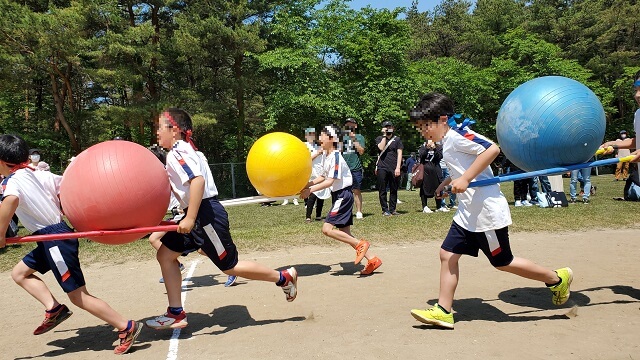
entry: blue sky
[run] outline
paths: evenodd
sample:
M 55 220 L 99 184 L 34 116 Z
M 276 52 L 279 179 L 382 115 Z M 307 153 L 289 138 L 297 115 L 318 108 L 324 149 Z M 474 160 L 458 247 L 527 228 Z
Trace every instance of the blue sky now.
M 388 8 L 392 9 L 396 7 L 404 7 L 408 8 L 412 5 L 412 0 L 352 0 L 350 3 L 351 7 L 355 9 L 359 9 L 365 7 L 369 5 L 374 8 Z M 436 5 L 440 4 L 441 0 L 418 0 L 418 7 L 419 11 L 423 11 L 432 10 Z

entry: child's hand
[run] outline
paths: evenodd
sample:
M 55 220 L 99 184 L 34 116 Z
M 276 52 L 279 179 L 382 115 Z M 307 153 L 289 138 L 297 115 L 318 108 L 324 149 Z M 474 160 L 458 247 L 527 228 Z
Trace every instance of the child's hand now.
M 300 196 L 302 199 L 306 199 L 310 196 L 311 190 L 310 192 L 310 188 L 305 188 L 300 192 Z
M 187 217 L 186 217 L 178 224 L 178 228 L 176 232 L 185 234 L 191 232 L 195 224 L 195 220 Z
M 452 193 L 462 193 L 467 190 L 469 183 L 470 182 L 465 179 L 461 177 L 454 180 L 452 180 L 450 184 Z

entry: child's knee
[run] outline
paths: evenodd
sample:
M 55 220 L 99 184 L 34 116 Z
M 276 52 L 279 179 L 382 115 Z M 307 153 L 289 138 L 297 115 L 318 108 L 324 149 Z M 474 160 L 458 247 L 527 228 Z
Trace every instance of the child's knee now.
M 14 282 L 18 284 L 20 284 L 28 277 L 33 274 L 34 271 L 27 266 L 21 261 L 12 269 L 11 276 Z
M 324 223 L 323 227 L 322 228 L 322 233 L 326 236 L 330 236 L 331 233 L 333 229 L 333 227 L 332 225 L 328 223 Z
M 84 309 L 84 295 L 85 295 L 84 291 L 85 287 L 84 286 L 79 288 L 68 293 L 67 294 L 68 297 L 71 302 L 76 306 L 82 309 Z
M 441 248 L 440 249 L 439 255 L 441 263 L 442 262 L 446 262 L 450 261 L 454 253 L 451 252 Z

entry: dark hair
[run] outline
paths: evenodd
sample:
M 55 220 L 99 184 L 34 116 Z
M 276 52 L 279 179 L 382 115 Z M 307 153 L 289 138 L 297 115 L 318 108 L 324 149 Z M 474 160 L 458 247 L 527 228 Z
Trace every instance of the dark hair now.
M 636 80 L 640 80 L 640 71 L 638 71 L 635 75 L 634 80 L 633 78 L 634 83 Z
M 171 117 L 181 131 L 184 140 L 186 136 L 186 132 L 193 129 L 192 121 L 190 115 L 184 110 L 177 108 L 168 108 L 163 111 L 163 114 L 166 113 Z
M 148 148 L 158 159 L 163 165 L 166 165 L 166 157 L 167 153 L 166 152 L 163 148 L 156 144 L 154 144 Z
M 17 165 L 28 161 L 29 157 L 29 148 L 25 140 L 18 136 L 9 134 L 5 134 L 0 136 L 0 160 L 5 162 L 9 164 Z
M 414 108 L 410 110 L 409 115 L 410 120 L 413 122 L 420 120 L 437 121 L 441 115 L 451 116 L 455 113 L 453 101 L 445 95 L 438 93 L 429 93 L 424 95 L 423 95 Z

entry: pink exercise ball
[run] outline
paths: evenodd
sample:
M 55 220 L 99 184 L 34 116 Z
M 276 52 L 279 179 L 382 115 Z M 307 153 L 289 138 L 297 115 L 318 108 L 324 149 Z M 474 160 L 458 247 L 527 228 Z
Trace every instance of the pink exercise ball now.
M 64 172 L 60 188 L 60 199 L 63 210 L 69 221 L 77 231 L 120 230 L 142 227 L 157 226 L 166 214 L 170 199 L 170 185 L 165 168 L 155 155 L 145 147 L 132 142 L 120 140 L 113 140 L 97 144 L 85 150 L 76 157 Z M 142 237 L 146 234 L 127 234 L 89 238 L 94 241 L 112 245 L 129 243 Z

